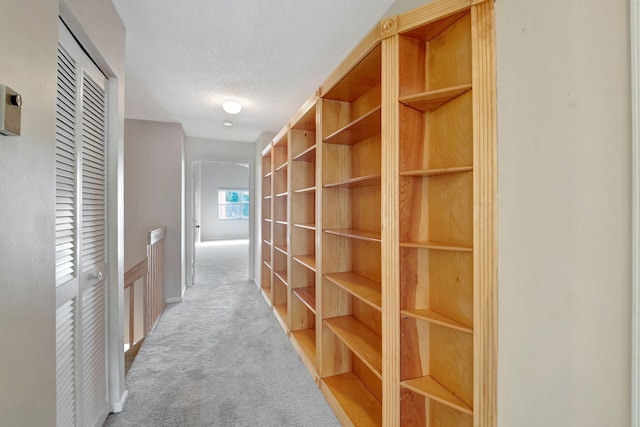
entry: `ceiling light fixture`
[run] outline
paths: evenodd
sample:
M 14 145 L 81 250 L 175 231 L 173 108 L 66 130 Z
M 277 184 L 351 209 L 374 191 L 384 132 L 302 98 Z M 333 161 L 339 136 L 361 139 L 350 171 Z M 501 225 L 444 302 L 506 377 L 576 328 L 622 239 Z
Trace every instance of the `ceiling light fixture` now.
M 224 126 L 230 127 L 234 124 L 231 121 L 227 120 L 223 122 Z
M 222 107 L 224 111 L 230 114 L 236 114 L 240 112 L 242 108 L 242 107 L 239 102 L 231 100 L 227 100 L 223 102 Z

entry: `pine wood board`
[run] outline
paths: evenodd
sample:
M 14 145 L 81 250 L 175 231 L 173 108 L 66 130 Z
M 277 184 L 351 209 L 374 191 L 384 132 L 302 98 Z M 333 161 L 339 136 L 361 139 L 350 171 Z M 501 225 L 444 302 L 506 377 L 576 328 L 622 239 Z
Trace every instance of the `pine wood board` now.
M 346 373 L 344 374 L 328 377 L 321 380 L 320 387 L 328 401 L 343 425 L 362 426 L 369 426 L 373 427 L 382 425 L 382 408 L 381 404 L 353 373 Z
M 364 140 L 381 132 L 381 107 L 377 106 L 368 113 L 347 124 L 347 125 L 337 130 L 325 138 L 323 142 L 333 144 L 352 145 Z
M 365 240 L 375 242 L 381 242 L 381 233 L 377 232 L 355 229 L 325 229 L 324 232 L 329 234 L 356 239 Z
M 300 301 L 304 303 L 306 307 L 308 307 L 311 312 L 316 313 L 316 302 L 315 287 L 311 286 L 309 287 L 297 288 L 293 289 L 293 293 L 300 299 Z
M 316 271 L 316 259 L 314 255 L 298 255 L 293 257 L 294 260 L 311 270 Z
M 432 399 L 451 407 L 459 411 L 469 414 L 473 413 L 472 409 L 443 386 L 440 384 L 430 376 L 426 376 L 401 382 L 401 386 L 428 398 Z
M 353 316 L 343 316 L 323 320 L 325 323 L 347 346 L 356 355 L 380 378 L 382 374 L 382 357 L 381 352 L 382 338 L 364 325 L 357 319 Z
M 442 326 L 454 329 L 471 334 L 473 333 L 473 329 L 468 326 L 440 314 L 430 309 L 406 309 L 401 311 L 401 315 L 425 321 Z
M 353 272 L 343 272 L 341 273 L 333 273 L 325 274 L 324 277 L 328 280 L 379 311 L 382 311 L 382 300 L 381 285 L 358 274 Z
M 455 98 L 472 89 L 470 83 L 456 86 L 404 96 L 399 98 L 400 102 L 424 113 L 433 111 Z

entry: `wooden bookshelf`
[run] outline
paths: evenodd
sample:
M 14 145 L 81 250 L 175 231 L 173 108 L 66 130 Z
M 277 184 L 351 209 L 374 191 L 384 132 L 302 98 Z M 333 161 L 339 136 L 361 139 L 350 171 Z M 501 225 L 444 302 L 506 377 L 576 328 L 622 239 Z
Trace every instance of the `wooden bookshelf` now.
M 318 269 L 322 291 L 323 334 L 320 361 L 325 394 L 329 401 L 341 406 L 340 412 L 357 426 L 359 419 L 366 416 L 366 425 L 382 425 L 382 389 L 383 366 L 382 361 L 382 316 L 383 304 L 381 296 L 382 232 L 382 77 L 381 68 L 382 48 L 379 39 L 373 39 L 370 44 L 363 45 L 361 55 L 338 79 L 325 85 L 326 91 L 321 93 L 321 109 L 319 120 L 322 126 L 322 160 L 320 166 L 322 189 L 322 228 L 321 244 L 322 262 Z M 358 397 L 351 395 L 356 390 L 361 393 Z
M 291 330 L 290 338 L 305 364 L 313 376 L 317 378 L 317 313 L 316 306 L 317 294 L 315 266 L 316 260 L 316 230 L 317 184 L 316 178 L 317 162 L 317 143 L 316 122 L 318 97 L 314 94 L 294 116 L 289 122 L 290 128 L 289 136 L 290 146 L 290 187 L 292 191 L 290 200 L 291 230 L 291 252 L 289 260 L 292 274 L 289 299 L 290 303 L 289 310 Z
M 382 20 L 298 110 L 262 153 L 261 288 L 277 319 L 341 423 L 346 426 L 496 427 L 496 283 L 496 168 L 495 63 L 493 1 L 434 0 L 412 11 Z
M 261 248 L 260 289 L 267 302 L 271 303 L 272 285 L 272 246 L 273 240 L 272 221 L 273 215 L 272 194 L 273 190 L 272 186 L 273 182 L 272 177 L 272 147 L 270 143 L 262 152 L 261 163 L 261 182 L 262 202 L 261 209 L 263 221 L 261 223 L 261 234 L 263 241 Z

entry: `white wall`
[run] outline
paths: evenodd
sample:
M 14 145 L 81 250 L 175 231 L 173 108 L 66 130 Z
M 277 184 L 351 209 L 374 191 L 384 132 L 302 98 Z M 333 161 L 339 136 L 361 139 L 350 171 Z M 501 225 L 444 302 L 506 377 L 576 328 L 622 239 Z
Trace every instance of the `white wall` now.
M 5 84 L 22 94 L 24 104 L 22 110 L 22 137 L 0 137 L 0 266 L 0 378 L 0 411 L 2 422 L 8 425 L 50 425 L 55 422 L 56 405 L 55 350 L 55 320 L 54 199 L 56 62 L 58 2 L 30 0 L 3 1 L 1 5 L 3 24 L 0 28 L 0 49 L 9 60 L 0 60 L 0 84 Z M 37 13 L 26 13 L 34 9 Z
M 218 220 L 218 189 L 249 189 L 249 168 L 235 163 L 221 162 L 201 162 L 201 179 L 200 210 L 201 240 L 206 241 L 232 239 L 249 239 L 249 220 Z
M 0 136 L 0 260 L 0 379 L 0 417 L 2 425 L 21 426 L 55 425 L 56 414 L 55 343 L 55 262 L 54 258 L 55 152 L 56 57 L 58 34 L 59 2 L 40 0 L 0 0 L 3 24 L 0 28 L 0 49 L 8 60 L 0 60 L 0 83 L 9 85 L 23 96 L 22 119 L 22 135 L 18 137 Z M 92 30 L 78 35 L 82 42 L 87 42 L 102 53 L 99 63 L 105 65 L 124 83 L 124 28 L 111 3 L 97 0 L 70 0 L 63 4 L 66 8 L 65 16 L 73 15 L 76 24 Z M 111 130 L 115 141 L 109 155 L 118 153 L 122 112 L 116 90 L 114 110 L 117 118 Z M 122 377 L 122 384 L 111 381 L 115 395 L 124 390 L 124 379 L 116 365 L 111 365 L 110 379 Z M 99 29 L 107 27 L 109 31 L 108 37 Z M 118 303 L 118 295 L 109 295 Z M 118 232 L 116 216 L 114 232 Z
M 497 22 L 498 87 L 499 197 L 499 334 L 498 410 L 500 426 L 628 426 L 630 422 L 630 302 L 631 298 L 630 145 L 630 72 L 628 0 L 568 0 L 511 0 L 496 2 Z
M 125 124 L 125 156 L 124 160 L 125 178 L 125 269 L 130 269 L 146 256 L 147 232 L 158 226 L 167 226 L 167 233 L 164 250 L 165 262 L 165 299 L 182 297 L 181 277 L 182 225 L 182 172 L 184 136 L 181 124 L 126 119 Z

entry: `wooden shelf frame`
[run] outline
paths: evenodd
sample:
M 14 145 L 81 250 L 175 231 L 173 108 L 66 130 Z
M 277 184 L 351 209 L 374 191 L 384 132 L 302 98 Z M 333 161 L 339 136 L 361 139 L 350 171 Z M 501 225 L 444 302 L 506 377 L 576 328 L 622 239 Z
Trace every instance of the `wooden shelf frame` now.
M 416 9 L 381 21 L 292 117 L 262 154 L 262 251 L 271 252 L 261 265 L 263 293 L 281 325 L 343 425 L 429 425 L 496 426 L 497 310 L 496 226 L 497 198 L 494 4 L 489 0 L 435 0 Z M 457 351 L 463 359 L 455 367 L 464 370 L 464 381 L 455 383 L 440 363 Z M 449 338 L 463 342 L 462 349 L 450 350 L 445 342 Z M 458 276 L 464 278 L 456 290 L 449 289 Z M 450 306 L 445 301 L 449 292 L 455 300 Z M 400 353 L 405 344 L 414 354 Z M 407 283 L 414 276 L 419 279 L 413 286 Z M 422 368 L 401 367 L 402 362 Z

